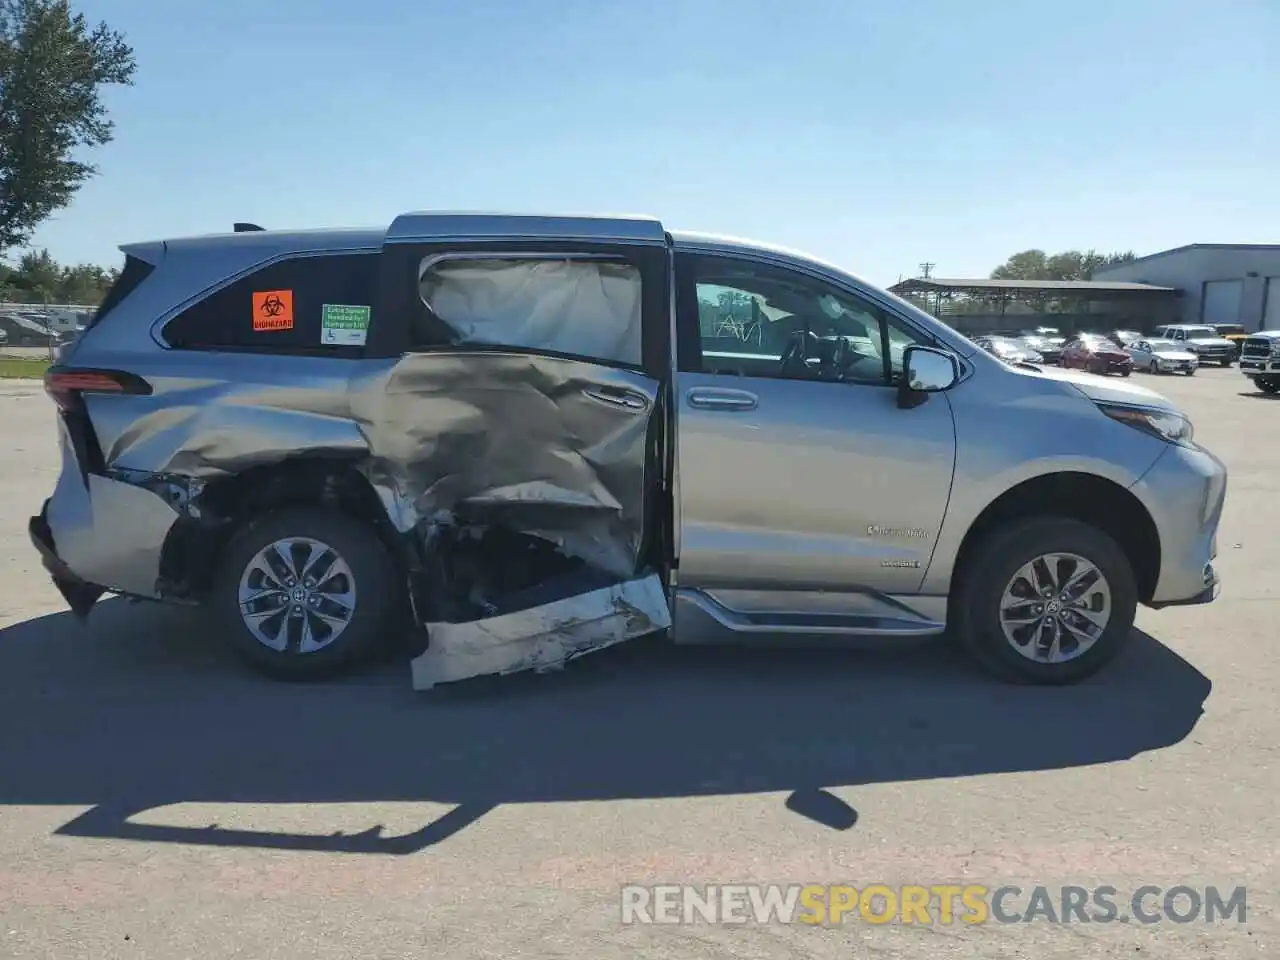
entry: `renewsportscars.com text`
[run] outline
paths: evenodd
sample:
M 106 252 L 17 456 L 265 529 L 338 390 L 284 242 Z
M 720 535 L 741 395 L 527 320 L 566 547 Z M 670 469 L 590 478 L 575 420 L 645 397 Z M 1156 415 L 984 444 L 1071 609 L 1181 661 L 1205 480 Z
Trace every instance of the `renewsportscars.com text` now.
M 828 926 L 849 922 L 932 925 L 1011 923 L 1087 924 L 1098 923 L 1176 924 L 1246 922 L 1246 888 L 1143 885 L 1124 892 L 1111 885 L 1080 886 L 941 884 L 919 885 L 782 885 L 736 884 L 698 886 L 673 884 L 648 886 L 634 885 L 621 889 L 621 919 L 624 924 L 802 924 Z

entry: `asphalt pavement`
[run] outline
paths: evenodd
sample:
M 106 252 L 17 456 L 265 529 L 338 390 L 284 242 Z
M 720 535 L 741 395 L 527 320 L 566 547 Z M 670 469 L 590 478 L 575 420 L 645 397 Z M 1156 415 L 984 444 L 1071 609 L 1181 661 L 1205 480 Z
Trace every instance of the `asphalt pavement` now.
M 1140 613 L 1132 645 L 1110 671 L 1079 687 L 1045 690 L 1004 687 L 975 674 L 942 643 L 892 650 L 677 649 L 649 641 L 591 656 L 554 675 L 485 679 L 421 694 L 411 691 L 407 664 L 393 659 L 348 682 L 285 686 L 254 677 L 226 653 L 193 611 L 105 601 L 83 628 L 66 612 L 26 539 L 25 521 L 52 489 L 58 467 L 52 408 L 35 383 L 0 384 L 0 881 L 0 958 L 563 958 L 1095 958 L 1150 956 L 1166 960 L 1280 956 L 1277 787 L 1280 573 L 1280 407 L 1231 368 L 1180 378 L 1134 375 L 1178 400 L 1196 421 L 1197 438 L 1225 460 L 1231 472 L 1218 564 L 1226 585 L 1215 605 Z M 836 928 L 770 923 L 622 924 L 623 884 L 747 884 L 1043 886 L 1115 887 L 1123 904 L 1140 886 L 1247 889 L 1246 919 L 1099 923 L 873 924 L 857 917 Z

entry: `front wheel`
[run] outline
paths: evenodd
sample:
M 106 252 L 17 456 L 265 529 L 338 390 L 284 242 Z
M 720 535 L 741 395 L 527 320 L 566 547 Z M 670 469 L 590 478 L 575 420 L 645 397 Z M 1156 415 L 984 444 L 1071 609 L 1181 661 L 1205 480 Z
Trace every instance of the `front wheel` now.
M 1115 541 L 1094 527 L 1072 519 L 1037 516 L 988 535 L 958 573 L 958 587 L 952 599 L 952 625 L 960 643 L 986 671 L 1011 682 L 1048 685 L 1072 684 L 1096 673 L 1116 656 L 1131 632 L 1137 605 L 1137 588 L 1130 562 Z
M 1186 371 L 1186 376 L 1190 376 L 1194 375 L 1196 371 L 1196 367 L 1189 367 Z
M 271 513 L 246 525 L 224 549 L 208 602 L 221 633 L 234 649 L 261 672 L 281 680 L 321 679 L 347 672 L 371 656 L 387 635 L 396 596 L 394 567 L 381 541 L 368 526 L 340 513 L 296 506 Z
M 1274 395 L 1280 392 L 1280 379 L 1264 378 L 1259 377 L 1254 381 L 1258 389 L 1267 394 Z
M 1157 361 L 1153 359 L 1148 366 L 1148 373 L 1153 374 L 1159 374 L 1159 367 Z

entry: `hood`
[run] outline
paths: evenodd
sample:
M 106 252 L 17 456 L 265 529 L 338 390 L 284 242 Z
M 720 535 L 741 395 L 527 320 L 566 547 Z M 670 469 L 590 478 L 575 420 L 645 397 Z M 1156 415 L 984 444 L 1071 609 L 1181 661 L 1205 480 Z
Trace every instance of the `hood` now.
M 1197 337 L 1188 339 L 1188 342 L 1197 346 L 1232 346 L 1232 342 L 1222 337 Z
M 1114 403 L 1144 406 L 1179 411 L 1175 404 L 1159 393 L 1126 380 L 1099 377 L 1095 375 L 1063 368 L 1044 368 L 1039 374 L 1015 367 L 1016 372 L 1021 375 L 1059 381 L 1072 385 L 1091 400 Z
M 1174 360 L 1189 360 L 1196 359 L 1195 355 L 1191 352 L 1175 348 L 1158 348 L 1151 351 L 1157 357 Z

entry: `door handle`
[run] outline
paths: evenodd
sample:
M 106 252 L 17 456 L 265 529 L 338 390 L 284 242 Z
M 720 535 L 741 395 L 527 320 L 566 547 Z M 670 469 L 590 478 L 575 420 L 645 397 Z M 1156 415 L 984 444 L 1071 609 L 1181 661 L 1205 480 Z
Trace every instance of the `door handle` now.
M 648 400 L 645 396 L 629 390 L 603 387 L 585 387 L 582 392 L 589 398 L 613 406 L 636 410 L 645 410 L 648 405 Z
M 701 388 L 693 388 L 685 395 L 689 406 L 701 409 L 729 411 L 745 411 L 757 409 L 758 404 L 758 395 L 747 391 L 735 389 Z

